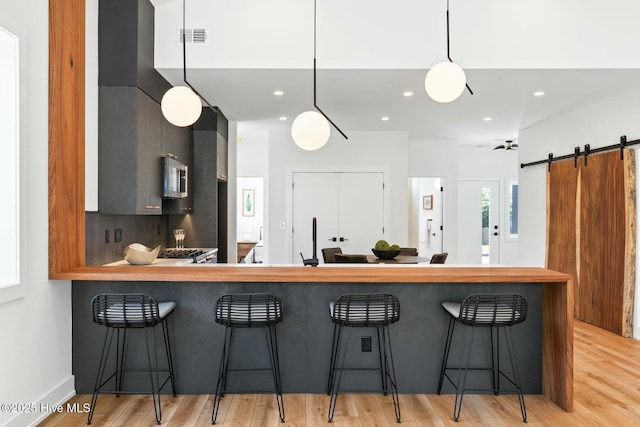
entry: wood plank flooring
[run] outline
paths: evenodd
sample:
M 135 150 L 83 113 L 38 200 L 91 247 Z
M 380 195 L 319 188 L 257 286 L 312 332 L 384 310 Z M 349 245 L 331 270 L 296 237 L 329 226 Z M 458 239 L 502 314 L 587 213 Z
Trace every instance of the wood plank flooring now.
M 575 412 L 565 413 L 542 395 L 525 395 L 529 426 L 611 426 L 620 427 L 640 425 L 640 341 L 624 338 L 582 322 L 575 321 L 574 393 L 575 399 Z M 402 426 L 522 426 L 517 396 L 465 395 L 460 421 L 456 424 L 452 418 L 454 395 L 413 395 L 405 394 L 400 396 Z M 279 423 L 275 396 L 266 395 L 227 395 L 221 402 L 217 426 L 327 426 L 328 397 L 324 395 L 285 394 L 286 423 Z M 375 394 L 349 394 L 340 396 L 333 424 L 336 427 L 396 426 L 391 398 Z M 150 395 L 120 396 L 103 395 L 99 398 L 92 426 L 156 426 Z M 212 395 L 181 395 L 174 397 L 162 395 L 163 426 L 209 426 L 213 401 Z M 61 412 L 51 415 L 39 425 L 43 427 L 81 426 L 86 424 L 86 413 Z M 90 403 L 90 395 L 77 395 L 69 403 Z

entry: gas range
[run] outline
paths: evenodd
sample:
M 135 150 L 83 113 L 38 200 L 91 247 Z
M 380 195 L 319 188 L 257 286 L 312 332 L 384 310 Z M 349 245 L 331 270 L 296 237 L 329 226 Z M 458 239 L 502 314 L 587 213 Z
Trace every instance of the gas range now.
M 217 256 L 218 248 L 162 248 L 158 254 L 158 258 L 181 259 L 192 259 L 194 263 L 217 263 Z

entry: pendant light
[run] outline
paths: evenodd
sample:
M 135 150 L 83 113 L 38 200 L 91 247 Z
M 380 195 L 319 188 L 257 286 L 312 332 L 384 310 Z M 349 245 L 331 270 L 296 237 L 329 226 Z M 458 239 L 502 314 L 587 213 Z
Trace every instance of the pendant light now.
M 430 97 L 437 102 L 446 103 L 453 101 L 459 97 L 466 87 L 472 95 L 474 94 L 466 82 L 466 76 L 464 70 L 458 65 L 453 62 L 450 55 L 449 18 L 449 0 L 447 0 L 446 20 L 447 40 L 447 55 L 448 61 L 438 63 L 429 70 L 425 78 L 425 90 Z
M 293 122 L 291 128 L 291 134 L 295 144 L 302 149 L 308 151 L 314 151 L 320 149 L 327 143 L 330 136 L 330 124 L 346 139 L 349 139 L 317 105 L 316 98 L 316 75 L 317 71 L 316 66 L 316 24 L 317 20 L 316 15 L 316 0 L 314 0 L 314 47 L 313 70 L 313 104 L 316 111 L 312 110 L 306 111 L 298 115 Z
M 183 21 L 181 38 L 183 49 L 183 80 L 187 86 L 176 86 L 168 90 L 161 99 L 161 109 L 164 117 L 172 124 L 179 127 L 185 127 L 190 126 L 196 122 L 200 116 L 202 111 L 202 106 L 201 97 L 187 81 L 186 74 L 186 42 L 185 19 L 185 0 L 183 0 Z

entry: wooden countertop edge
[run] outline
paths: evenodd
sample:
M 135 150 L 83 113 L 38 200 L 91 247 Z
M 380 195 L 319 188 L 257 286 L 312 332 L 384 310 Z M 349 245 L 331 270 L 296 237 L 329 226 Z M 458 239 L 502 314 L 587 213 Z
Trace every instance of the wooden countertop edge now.
M 566 283 L 572 279 L 570 275 L 538 267 L 452 267 L 438 266 L 412 267 L 366 266 L 350 267 L 329 267 L 323 266 L 316 268 L 297 266 L 226 266 L 194 266 L 172 267 L 150 266 L 80 267 L 56 274 L 50 279 L 55 280 L 93 281 L 147 281 L 170 282 L 281 282 L 285 283 L 306 282 L 343 282 L 430 283 Z

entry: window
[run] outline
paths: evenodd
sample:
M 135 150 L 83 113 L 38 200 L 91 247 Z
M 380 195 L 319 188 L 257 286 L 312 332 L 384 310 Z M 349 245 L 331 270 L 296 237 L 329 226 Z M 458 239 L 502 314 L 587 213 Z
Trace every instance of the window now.
M 4 207 L 0 211 L 0 303 L 22 296 L 15 292 L 19 284 L 19 233 L 20 229 L 19 218 L 19 207 L 20 203 L 19 194 L 19 93 L 19 46 L 17 37 L 4 29 L 0 27 L 0 95 L 0 142 L 3 154 L 3 179 L 8 180 L 3 187 L 3 199 Z
M 509 222 L 508 225 L 508 240 L 517 240 L 518 236 L 518 181 L 508 181 L 508 192 L 509 190 L 508 199 L 508 213 L 507 217 Z

